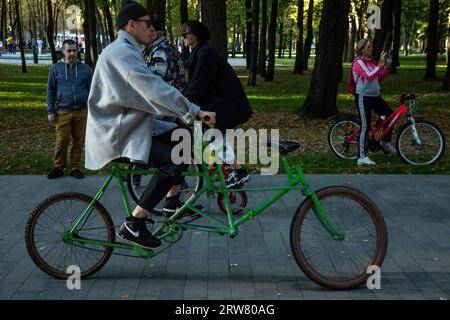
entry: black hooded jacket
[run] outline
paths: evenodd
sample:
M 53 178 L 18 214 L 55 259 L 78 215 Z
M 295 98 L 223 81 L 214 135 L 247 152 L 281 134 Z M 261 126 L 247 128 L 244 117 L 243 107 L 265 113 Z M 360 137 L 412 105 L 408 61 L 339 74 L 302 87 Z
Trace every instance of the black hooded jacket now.
M 241 83 L 235 72 L 228 62 L 213 48 L 206 42 L 198 44 L 191 53 L 188 63 L 189 73 L 189 81 L 183 92 L 188 99 L 200 106 L 202 110 L 211 111 L 216 112 L 216 128 L 222 131 L 233 128 L 249 119 L 253 113 L 251 106 L 248 100 Z

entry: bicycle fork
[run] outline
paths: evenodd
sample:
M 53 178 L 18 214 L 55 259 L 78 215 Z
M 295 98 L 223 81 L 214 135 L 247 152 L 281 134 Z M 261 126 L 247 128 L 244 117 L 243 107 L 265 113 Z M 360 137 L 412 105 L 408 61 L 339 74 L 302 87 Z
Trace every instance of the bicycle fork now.
M 417 131 L 415 124 L 415 119 L 411 117 L 409 117 L 409 121 L 411 122 L 411 125 L 413 137 L 417 144 L 420 145 L 422 144 L 421 140 Z
M 312 189 L 306 180 L 303 172 L 300 166 L 295 166 L 294 169 L 297 174 L 295 178 L 292 171 L 287 162 L 284 156 L 282 160 L 286 170 L 290 184 L 295 185 L 299 183 L 303 186 L 301 190 L 302 193 L 305 197 L 310 198 L 313 204 L 313 210 L 315 215 L 319 221 L 330 234 L 337 240 L 345 240 L 345 233 L 339 230 L 334 224 L 322 206 L 316 194 Z

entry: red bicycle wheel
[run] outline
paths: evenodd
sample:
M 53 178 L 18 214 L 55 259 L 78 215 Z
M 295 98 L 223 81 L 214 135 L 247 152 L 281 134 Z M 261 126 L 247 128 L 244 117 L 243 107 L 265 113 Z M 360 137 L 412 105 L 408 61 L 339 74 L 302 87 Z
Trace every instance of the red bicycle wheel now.
M 238 214 L 242 212 L 242 210 L 241 209 L 246 207 L 248 198 L 246 192 L 242 191 L 237 191 L 239 192 L 230 192 L 229 196 L 230 198 L 230 202 L 233 214 Z M 224 195 L 220 192 L 217 197 L 217 202 L 218 206 L 223 213 L 225 214 L 227 213 L 225 204 L 224 199 Z

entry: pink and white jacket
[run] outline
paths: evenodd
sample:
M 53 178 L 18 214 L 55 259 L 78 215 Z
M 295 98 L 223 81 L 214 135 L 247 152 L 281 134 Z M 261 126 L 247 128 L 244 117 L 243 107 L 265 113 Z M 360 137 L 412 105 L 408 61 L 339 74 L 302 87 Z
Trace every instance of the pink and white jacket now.
M 368 59 L 363 57 L 357 57 L 353 63 L 352 72 L 356 85 L 356 94 L 366 96 L 380 96 L 380 87 L 379 82 L 384 80 L 390 73 L 390 69 L 384 66 L 378 66 L 372 59 Z

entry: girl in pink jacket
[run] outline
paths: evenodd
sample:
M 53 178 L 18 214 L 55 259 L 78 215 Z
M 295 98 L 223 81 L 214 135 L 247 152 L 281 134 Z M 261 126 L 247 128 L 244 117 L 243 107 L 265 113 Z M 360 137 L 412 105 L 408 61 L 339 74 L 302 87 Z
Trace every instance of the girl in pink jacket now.
M 357 57 L 353 63 L 351 72 L 356 85 L 355 101 L 360 118 L 361 128 L 358 147 L 358 156 L 357 165 L 373 165 L 376 163 L 368 158 L 366 147 L 365 149 L 371 122 L 371 114 L 373 109 L 379 115 L 389 116 L 392 112 L 392 110 L 380 95 L 380 86 L 379 82 L 384 80 L 389 74 L 392 60 L 381 58 L 378 66 L 373 60 L 372 55 L 373 47 L 372 42 L 368 39 L 361 39 L 357 45 Z M 391 141 L 392 129 L 380 143 L 382 148 L 389 153 L 396 153 L 395 149 L 390 142 Z

